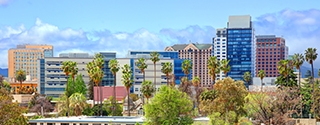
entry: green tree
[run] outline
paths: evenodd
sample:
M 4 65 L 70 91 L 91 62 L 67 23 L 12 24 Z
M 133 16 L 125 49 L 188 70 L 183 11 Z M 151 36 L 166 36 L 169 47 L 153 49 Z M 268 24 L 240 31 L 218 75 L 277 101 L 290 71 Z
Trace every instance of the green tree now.
M 104 62 L 105 64 L 104 60 L 104 56 L 102 54 L 98 53 L 96 54 L 95 54 L 93 62 L 94 62 L 94 65 L 98 67 L 102 72 L 102 74 L 103 74 L 101 79 L 98 84 L 100 93 L 100 99 L 99 97 L 100 103 L 100 113 L 102 116 L 102 102 L 103 104 L 102 99 L 102 84 L 101 82 L 103 78 L 104 73 L 102 69 L 104 66 Z
M 190 100 L 189 96 L 173 87 L 165 86 L 161 86 L 160 90 L 149 103 L 144 106 L 145 108 L 146 115 L 145 116 L 147 125 L 163 125 L 161 124 L 173 125 L 177 124 L 190 125 L 193 123 L 193 120 L 190 113 L 192 110 L 193 105 L 191 100 Z
M 191 87 L 190 89 L 191 84 L 187 77 L 182 77 L 180 80 L 180 84 L 178 88 L 180 91 L 187 93 L 188 96 L 189 94 L 190 98 L 192 96 L 192 92 Z
M 238 123 L 240 117 L 245 115 L 246 113 L 245 108 L 244 110 L 245 98 L 248 93 L 245 86 L 244 87 L 243 81 L 235 81 L 232 79 L 228 77 L 226 78 L 218 81 L 214 86 L 216 93 L 216 98 L 214 98 L 213 102 L 214 108 L 214 112 L 218 112 L 225 115 L 226 116 L 228 116 L 228 112 L 231 111 L 235 112 L 236 116 L 234 121 L 228 121 L 231 122 Z
M 129 102 L 130 97 L 129 99 L 130 95 L 129 97 L 130 93 L 130 88 L 133 84 L 132 74 L 131 67 L 127 64 L 125 64 L 123 68 L 122 66 L 122 82 L 125 87 L 126 87 L 127 93 L 127 95 L 128 99 L 127 97 L 128 105 L 128 114 L 130 117 L 130 102 L 129 104 L 130 100 Z
M 19 93 L 23 92 L 21 91 L 22 89 L 22 81 L 23 83 L 26 79 L 26 74 L 24 70 L 20 69 L 16 71 L 16 80 L 20 82 L 20 84 Z
M 261 91 L 263 91 L 263 79 L 266 75 L 264 71 L 265 70 L 259 70 L 258 75 L 258 76 L 261 80 Z
M 78 69 L 75 67 L 77 67 L 76 62 L 69 61 L 66 61 L 62 62 L 62 68 L 61 68 L 64 73 L 65 73 L 66 77 L 70 77 L 68 76 L 71 75 L 72 77 L 72 79 L 74 79 L 74 75 L 77 73 Z M 67 110 L 66 114 L 67 112 L 67 116 L 69 116 L 70 111 L 69 104 L 69 99 L 68 99 L 71 95 L 72 94 L 67 92 L 69 92 L 68 90 L 70 89 L 68 85 L 68 78 L 67 79 L 66 90 L 67 90 L 65 94 L 66 94 L 67 98 L 66 103 L 67 101 L 67 105 L 66 105 L 68 110 Z
M 192 64 L 190 60 L 184 60 L 182 63 L 181 68 L 182 66 L 182 70 L 187 78 L 189 80 L 188 76 L 190 72 L 190 71 L 192 68 Z
M 135 64 L 142 73 L 143 75 L 143 81 L 145 81 L 145 69 L 149 66 L 146 64 L 146 60 L 143 58 L 139 58 L 137 62 L 135 62 Z
M 198 91 L 199 88 L 198 88 L 200 84 L 200 78 L 197 76 L 195 76 L 194 78 L 193 76 L 192 83 L 195 88 L 196 95 L 195 99 L 196 99 L 195 103 L 196 102 L 195 104 L 199 111 L 198 103 L 199 105 L 199 98 L 198 94 L 199 96 Z
M 297 69 L 299 70 L 299 74 L 298 78 L 299 82 L 299 89 L 301 86 L 301 79 L 300 81 L 301 77 L 300 79 L 301 73 L 301 69 L 300 69 L 302 65 L 304 62 L 304 58 L 303 54 L 295 53 L 293 57 L 293 64 L 296 68 Z
M 286 77 L 286 81 L 288 84 L 289 80 L 288 77 L 290 70 L 291 69 L 289 65 L 290 63 L 290 61 L 288 60 L 281 60 L 278 62 L 278 66 L 277 67 L 280 75 L 282 75 L 285 79 Z
M 94 82 L 96 86 L 100 86 L 99 85 L 101 82 L 103 78 L 104 73 L 103 70 L 96 66 L 97 67 L 95 67 L 92 69 L 90 74 L 92 75 L 92 79 Z M 102 115 L 102 103 L 100 103 L 100 115 Z M 101 97 L 102 95 L 100 94 L 100 95 L 98 99 L 99 100 L 101 101 Z M 97 95 L 99 95 L 98 92 L 97 90 Z M 100 92 L 101 93 L 101 89 L 100 88 Z
M 207 63 L 208 68 L 209 72 L 210 76 L 211 75 L 213 82 L 214 83 L 215 83 L 216 75 L 216 74 L 220 73 L 220 67 L 219 69 L 220 64 L 216 56 L 210 56 L 210 57 Z
M 229 64 L 230 60 L 224 59 L 220 61 L 221 66 L 220 67 L 220 68 L 223 72 L 225 75 L 226 77 L 227 75 L 227 74 L 230 70 L 231 68 Z
M 94 103 L 94 90 L 93 92 L 94 88 L 94 83 L 92 79 L 90 77 L 89 81 L 90 79 L 88 86 L 88 91 L 89 89 L 88 94 L 88 96 L 89 100 L 93 100 Z
M 251 80 L 251 74 L 248 70 L 248 72 L 245 72 L 243 76 L 244 80 L 246 81 L 247 85 L 249 85 Z
M 171 74 L 173 70 L 173 67 L 171 62 L 165 62 L 163 66 L 162 67 L 161 72 L 162 70 L 162 73 L 166 74 L 167 84 L 169 87 L 169 74 Z
M 159 53 L 157 52 L 153 52 L 151 53 L 150 54 L 151 58 L 150 58 L 154 65 L 154 82 L 156 88 L 156 64 L 159 60 L 160 62 Z
M 305 59 L 311 66 L 312 78 L 311 82 L 313 85 L 313 93 L 314 91 L 314 70 L 313 63 L 316 59 L 318 54 L 317 54 L 316 50 L 318 49 L 314 48 L 307 48 L 309 49 L 305 50 Z
M 27 118 L 21 113 L 25 112 L 25 109 L 19 106 L 20 105 L 16 102 L 12 102 L 13 98 L 8 91 L 4 88 L 0 88 L 0 111 L 1 113 L 0 118 L 1 124 L 6 125 L 28 125 Z
M 142 84 L 141 91 L 143 94 L 147 99 L 147 104 L 149 100 L 149 97 L 150 99 L 152 95 L 155 91 L 155 88 L 151 81 L 143 81 Z
M 110 59 L 108 66 L 114 77 L 114 82 L 113 93 L 113 97 L 116 97 L 116 88 L 115 90 L 116 86 L 116 74 L 119 70 L 120 69 L 119 67 L 119 63 L 116 59 L 112 59 L 111 61 Z M 113 102 L 112 100 L 113 106 L 113 116 L 117 115 L 115 114 L 116 102 L 116 98 L 113 98 Z
M 82 115 L 82 111 L 84 110 L 87 105 L 86 101 L 86 97 L 81 93 L 75 93 L 71 95 L 70 98 L 70 108 L 71 106 L 73 110 L 75 115 L 77 116 L 81 116 Z
M 278 76 L 275 82 L 275 84 L 279 87 L 283 86 L 284 87 L 289 87 L 298 86 L 297 82 L 297 78 L 296 73 L 295 75 L 293 69 L 288 69 L 288 73 L 286 77 L 284 77 L 284 76 L 280 74 L 280 76 Z
M 115 104 L 117 105 L 113 105 L 112 101 L 114 100 L 114 99 L 111 95 L 109 99 L 104 101 L 104 105 L 103 108 L 104 109 L 106 110 L 106 114 L 110 116 L 112 115 L 113 116 L 122 116 L 123 114 L 122 115 L 123 109 L 123 105 L 122 105 L 118 103 Z M 114 107 L 116 108 L 113 108 Z
M 80 93 L 84 95 L 86 95 L 87 88 L 85 83 L 82 77 L 82 74 L 78 74 L 75 79 L 75 81 L 73 84 L 72 79 L 73 78 L 69 77 L 68 82 L 68 86 L 70 86 L 68 90 L 65 91 L 69 91 L 68 92 L 66 92 L 71 94 L 71 95 L 75 93 Z

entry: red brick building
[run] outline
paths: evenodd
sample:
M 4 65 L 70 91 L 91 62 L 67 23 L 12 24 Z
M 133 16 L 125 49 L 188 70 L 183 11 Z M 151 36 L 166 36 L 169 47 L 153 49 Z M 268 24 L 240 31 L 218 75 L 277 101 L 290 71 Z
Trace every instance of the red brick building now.
M 116 86 L 116 99 L 117 101 L 121 101 L 127 96 L 127 92 L 125 87 L 123 86 Z M 102 89 L 102 100 L 109 99 L 111 95 L 112 97 L 113 95 L 113 86 L 109 87 L 110 86 L 104 86 L 100 89 Z M 98 101 L 98 100 L 100 97 L 100 91 L 99 87 L 94 87 L 94 100 L 97 101 Z
M 280 37 L 276 37 L 275 35 L 258 35 L 260 36 L 256 36 L 256 64 L 255 71 L 256 77 L 258 74 L 259 70 L 264 70 L 266 74 L 266 77 L 275 77 L 279 76 L 279 73 L 277 69 L 277 64 L 280 60 L 287 59 L 288 57 L 288 48 L 285 43 L 286 42 L 284 38 Z

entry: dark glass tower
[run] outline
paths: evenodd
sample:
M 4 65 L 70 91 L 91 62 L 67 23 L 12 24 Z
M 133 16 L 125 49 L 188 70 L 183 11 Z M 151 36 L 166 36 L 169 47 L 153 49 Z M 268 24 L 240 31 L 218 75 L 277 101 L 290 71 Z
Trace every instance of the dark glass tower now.
M 235 80 L 243 80 L 243 77 L 244 73 L 248 71 L 251 72 L 252 76 L 255 76 L 255 54 L 254 29 L 252 28 L 251 17 L 249 16 L 230 16 L 229 19 L 227 31 L 227 59 L 230 60 L 229 66 L 230 64 L 231 68 L 227 75 Z

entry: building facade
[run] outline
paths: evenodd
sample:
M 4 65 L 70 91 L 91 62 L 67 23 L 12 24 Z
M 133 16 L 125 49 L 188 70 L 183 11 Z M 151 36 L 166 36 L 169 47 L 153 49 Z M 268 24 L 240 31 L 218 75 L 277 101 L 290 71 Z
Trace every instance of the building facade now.
M 37 78 L 38 77 L 37 72 L 37 60 L 46 57 L 53 57 L 53 46 L 51 45 L 17 45 L 17 47 L 16 48 L 12 48 L 8 50 L 8 75 L 9 81 L 15 81 L 15 75 L 17 70 L 21 69 L 25 71 L 27 76 L 28 75 L 29 75 L 31 80 L 35 81 Z
M 236 80 L 243 80 L 243 76 L 245 72 L 251 72 L 252 76 L 255 76 L 255 44 L 254 29 L 252 25 L 251 18 L 251 16 L 247 15 L 243 15 L 245 16 L 229 16 L 229 18 L 227 30 L 227 39 L 226 37 L 227 45 L 227 59 L 230 60 L 229 64 L 231 68 L 227 75 L 232 78 Z
M 161 70 L 162 66 L 165 62 L 169 62 L 173 64 L 173 70 L 172 74 L 174 74 L 174 81 L 176 85 L 180 85 L 180 79 L 184 76 L 185 76 L 183 72 L 181 67 L 183 60 L 178 58 L 178 52 L 176 51 L 158 51 L 160 60 L 156 64 L 156 75 L 155 77 L 154 74 L 154 65 L 152 61 L 150 59 L 150 53 L 153 51 L 129 51 L 127 56 L 130 61 L 131 67 L 133 67 L 134 87 L 134 93 L 139 95 L 137 96 L 142 96 L 141 89 L 141 85 L 143 81 L 143 75 L 142 73 L 135 64 L 138 60 L 140 58 L 145 58 L 146 60 L 147 67 L 145 70 L 145 80 L 152 81 L 150 82 L 154 83 L 154 78 L 156 77 L 156 87 L 158 91 L 161 85 L 165 85 L 167 84 L 167 80 L 166 76 Z M 173 82 L 172 79 L 170 79 L 170 82 Z M 191 74 L 190 73 L 189 78 L 191 78 Z
M 260 36 L 256 36 L 256 46 L 257 44 L 256 53 L 256 77 L 258 74 L 259 70 L 264 70 L 266 74 L 266 77 L 278 77 L 279 75 L 279 73 L 277 67 L 278 62 L 281 60 L 287 59 L 288 55 L 288 48 L 285 43 L 285 39 L 281 37 L 277 37 L 274 35 L 258 35 Z
M 227 59 L 227 30 L 226 28 L 222 28 L 220 29 L 216 29 L 216 36 L 217 37 L 213 38 L 213 46 L 212 44 L 213 48 L 212 55 L 218 57 L 216 58 L 220 61 L 224 59 Z M 216 75 L 216 80 L 220 80 L 224 78 L 225 76 L 225 74 L 221 71 L 220 73 Z
M 86 68 L 87 63 L 91 62 L 94 58 L 87 58 L 57 57 L 50 57 L 46 58 L 40 59 L 38 61 L 38 89 L 37 89 L 40 94 L 46 94 L 47 96 L 60 97 L 58 96 L 64 93 L 67 81 L 67 77 L 61 68 L 62 68 L 62 63 L 65 61 L 73 61 L 77 63 L 78 73 L 82 75 L 84 81 L 87 85 L 89 82 L 89 77 Z
M 208 72 L 207 62 L 209 58 L 212 54 L 212 44 L 205 44 L 191 43 L 189 44 L 176 44 L 172 46 L 169 46 L 165 48 L 165 51 L 178 51 L 180 60 L 181 59 L 190 59 L 192 63 L 192 77 L 198 76 L 200 79 L 200 86 L 203 87 L 209 87 L 211 86 L 213 81 L 211 77 Z

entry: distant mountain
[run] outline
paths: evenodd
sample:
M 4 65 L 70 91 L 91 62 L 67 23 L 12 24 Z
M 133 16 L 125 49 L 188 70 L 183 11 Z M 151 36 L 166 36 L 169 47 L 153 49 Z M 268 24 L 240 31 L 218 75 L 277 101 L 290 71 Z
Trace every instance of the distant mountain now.
M 6 68 L 4 69 L 0 68 L 0 74 L 4 76 L 4 77 L 8 77 L 8 69 Z
M 310 70 L 311 72 L 311 67 L 309 66 L 310 67 L 302 66 L 301 67 L 301 71 L 303 79 L 304 78 L 307 71 Z M 314 74 L 315 78 L 318 78 L 318 70 L 320 69 L 314 68 Z

